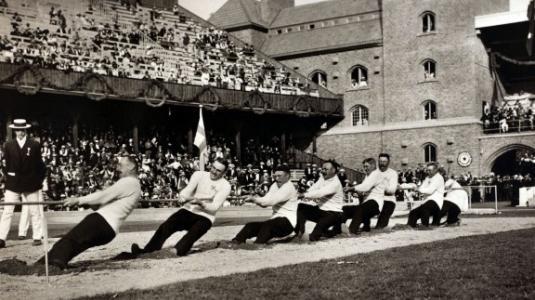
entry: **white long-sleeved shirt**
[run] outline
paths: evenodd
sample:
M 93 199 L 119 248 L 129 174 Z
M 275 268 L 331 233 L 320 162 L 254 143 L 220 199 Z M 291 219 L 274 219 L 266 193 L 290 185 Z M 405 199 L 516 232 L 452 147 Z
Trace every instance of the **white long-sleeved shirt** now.
M 304 195 L 305 198 L 314 199 L 318 199 L 319 201 L 317 204 L 320 209 L 328 211 L 342 212 L 342 208 L 344 197 L 343 188 L 340 181 L 337 176 L 334 176 L 326 181 L 322 176 L 316 183 L 314 183 Z
M 258 203 L 264 206 L 272 206 L 273 212 L 271 219 L 282 217 L 287 218 L 292 225 L 292 226 L 296 226 L 296 216 L 298 203 L 297 196 L 297 191 L 291 181 L 288 181 L 280 187 L 278 187 L 277 183 L 273 183 L 265 196 L 258 199 Z
M 96 212 L 102 216 L 117 234 L 120 226 L 136 206 L 141 196 L 141 186 L 139 180 L 131 175 L 120 179 L 111 186 L 104 190 L 93 193 L 83 197 L 79 198 L 79 204 L 95 205 L 96 204 L 100 205 L 100 207 Z
M 354 190 L 361 193 L 369 193 L 364 200 L 364 202 L 374 200 L 378 205 L 381 211 L 384 203 L 384 195 L 386 183 L 386 179 L 385 174 L 378 169 L 376 169 L 366 176 L 362 183 L 354 187 Z
M 398 182 L 398 175 L 396 171 L 390 168 L 389 167 L 386 171 L 382 172 L 385 178 L 385 190 L 384 201 L 387 201 L 396 202 L 395 191 L 396 193 Z M 386 195 L 386 193 L 390 194 L 392 195 Z
M 443 177 L 437 172 L 433 177 L 426 177 L 419 188 L 418 191 L 425 196 L 425 201 L 432 200 L 438 205 L 439 209 L 442 209 L 443 202 L 444 198 L 445 184 Z
M 207 203 L 204 208 L 197 204 L 186 203 L 184 206 L 185 209 L 193 213 L 208 218 L 212 223 L 215 219 L 215 215 L 231 192 L 231 186 L 227 180 L 223 178 L 214 181 L 210 177 L 210 173 L 205 171 L 197 171 L 192 175 L 190 180 L 186 187 L 179 193 L 181 197 L 209 198 L 213 198 L 212 202 Z
M 467 193 L 458 182 L 452 179 L 448 179 L 445 184 L 445 189 L 447 193 L 444 199 L 449 201 L 455 204 L 459 207 L 461 211 L 468 211 L 468 195 Z

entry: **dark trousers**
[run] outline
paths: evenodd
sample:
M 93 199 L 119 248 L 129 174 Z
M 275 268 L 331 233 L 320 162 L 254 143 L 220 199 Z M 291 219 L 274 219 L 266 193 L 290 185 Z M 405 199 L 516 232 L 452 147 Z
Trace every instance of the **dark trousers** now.
M 57 265 L 61 267 L 66 267 L 68 262 L 81 253 L 90 248 L 106 244 L 112 241 L 116 235 L 114 231 L 104 218 L 99 213 L 92 213 L 84 218 L 81 222 L 72 229 L 63 237 L 53 245 L 52 249 L 48 252 L 48 257 L 50 264 Z M 44 262 L 44 257 L 37 261 L 40 262 Z
M 368 200 L 359 205 L 355 206 L 343 206 L 344 214 L 344 219 L 353 219 L 349 227 L 349 231 L 354 234 L 358 234 L 361 224 L 363 224 L 363 231 L 370 231 L 370 227 L 371 219 L 372 218 L 380 213 L 378 203 L 374 200 Z
M 195 214 L 185 209 L 181 209 L 172 215 L 163 223 L 159 227 L 144 249 L 144 252 L 153 252 L 161 249 L 165 241 L 173 234 L 178 231 L 187 230 L 188 232 L 179 240 L 175 246 L 177 251 L 177 255 L 182 256 L 186 255 L 190 250 L 194 243 L 199 239 L 211 228 L 212 224 L 210 220 L 205 217 Z
M 412 227 L 416 227 L 418 219 L 421 219 L 421 223 L 425 226 L 429 226 L 429 220 L 430 216 L 433 216 L 433 221 L 432 225 L 438 226 L 440 223 L 440 209 L 434 200 L 429 200 L 420 206 L 410 211 L 408 219 L 408 225 Z
M 306 221 L 311 221 L 317 223 L 309 237 L 309 241 L 318 241 L 321 237 L 326 236 L 326 237 L 330 236 L 328 229 L 333 226 L 339 226 L 342 221 L 342 213 L 338 212 L 321 210 L 319 207 L 302 203 L 298 204 L 297 217 L 296 234 L 305 233 L 305 225 Z
M 444 200 L 443 206 L 440 212 L 440 218 L 441 218 L 447 215 L 447 219 L 446 223 L 449 224 L 453 224 L 459 221 L 459 216 L 461 212 L 461 209 L 454 203 L 447 200 Z
M 271 239 L 275 237 L 278 238 L 284 237 L 290 234 L 294 231 L 294 228 L 287 218 L 283 217 L 278 217 L 262 222 L 255 222 L 247 223 L 242 229 L 236 236 L 233 240 L 234 240 L 240 243 L 245 243 L 247 239 L 251 238 L 256 237 L 255 243 L 260 244 L 265 244 Z
M 389 223 L 389 221 L 391 217 L 394 212 L 396 205 L 396 203 L 392 201 L 384 201 L 383 207 L 379 215 L 377 224 L 376 225 L 376 229 L 382 229 L 387 227 Z

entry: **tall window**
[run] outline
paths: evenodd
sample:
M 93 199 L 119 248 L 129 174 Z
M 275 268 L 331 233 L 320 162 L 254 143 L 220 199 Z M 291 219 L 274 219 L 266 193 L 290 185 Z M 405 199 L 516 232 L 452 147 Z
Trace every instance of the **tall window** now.
M 423 102 L 423 110 L 424 120 L 428 120 L 437 119 L 437 113 L 436 104 L 435 102 L 431 100 L 426 100 L 428 101 Z
M 356 105 L 351 109 L 352 123 L 353 126 L 368 126 L 369 114 L 368 108 L 364 106 L 360 105 Z
M 326 88 L 327 86 L 327 75 L 325 72 L 321 71 L 316 71 L 311 74 L 310 79 L 315 83 L 321 86 Z
M 437 154 L 436 145 L 432 144 L 433 143 L 429 143 L 424 145 L 424 159 L 426 163 L 431 162 L 436 162 L 437 160 Z
M 367 87 L 368 85 L 368 72 L 366 68 L 362 66 L 357 66 L 355 67 L 354 67 L 351 73 L 351 80 L 352 88 L 360 88 Z
M 422 19 L 423 33 L 428 33 L 433 32 L 436 30 L 435 19 L 435 14 L 431 12 L 426 12 L 422 14 Z
M 427 80 L 435 79 L 436 77 L 436 63 L 434 60 L 430 59 L 425 59 L 422 64 L 424 73 L 424 79 Z

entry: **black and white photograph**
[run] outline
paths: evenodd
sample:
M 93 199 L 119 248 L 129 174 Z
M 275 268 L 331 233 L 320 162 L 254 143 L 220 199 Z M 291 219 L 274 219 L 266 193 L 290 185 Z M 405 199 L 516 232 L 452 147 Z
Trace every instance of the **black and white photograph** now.
M 0 299 L 535 299 L 535 0 L 0 0 Z

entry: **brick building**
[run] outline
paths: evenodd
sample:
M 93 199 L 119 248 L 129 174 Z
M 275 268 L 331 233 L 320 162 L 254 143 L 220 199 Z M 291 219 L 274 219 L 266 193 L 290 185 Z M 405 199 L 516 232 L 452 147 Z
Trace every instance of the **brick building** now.
M 495 52 L 504 53 L 509 49 L 521 49 L 509 55 L 522 61 L 528 59 L 523 41 L 527 35 L 527 0 L 333 0 L 295 7 L 293 0 L 229 0 L 209 20 L 316 82 L 324 85 L 333 92 L 344 95 L 345 119 L 326 131 L 320 132 L 316 142 L 317 153 L 320 157 L 329 158 L 333 157 L 350 167 L 359 168 L 363 159 L 385 151 L 392 155 L 395 168 L 413 167 L 420 163 L 435 160 L 446 166 L 454 173 L 486 174 L 492 170 L 496 159 L 508 153 L 527 150 L 532 152 L 535 147 L 535 134 L 531 132 L 488 134 L 484 132 L 481 120 L 484 105 L 496 102 L 496 77 L 507 95 L 527 90 L 531 79 L 520 76 L 526 72 L 504 66 L 496 68 L 498 76 L 493 76 L 491 54 Z

